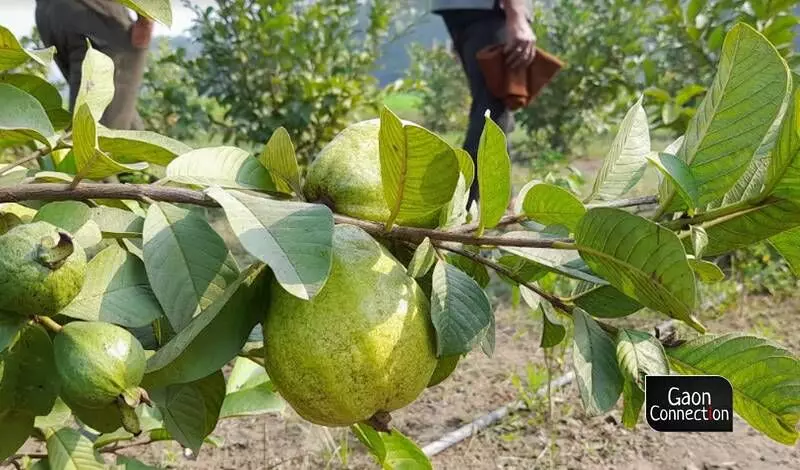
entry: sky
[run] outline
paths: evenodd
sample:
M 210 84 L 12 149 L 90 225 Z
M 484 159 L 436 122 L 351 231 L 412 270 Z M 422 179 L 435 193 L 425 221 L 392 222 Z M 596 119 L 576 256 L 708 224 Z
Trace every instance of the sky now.
M 35 7 L 35 0 L 0 0 L 0 24 L 8 28 L 17 36 L 25 35 L 29 34 L 35 23 L 34 15 Z M 179 35 L 191 25 L 192 16 L 190 11 L 185 7 L 180 0 L 171 0 L 173 11 L 173 24 L 171 29 L 157 23 L 155 30 L 155 35 Z M 207 5 L 213 3 L 213 0 L 192 0 L 191 3 L 198 5 Z

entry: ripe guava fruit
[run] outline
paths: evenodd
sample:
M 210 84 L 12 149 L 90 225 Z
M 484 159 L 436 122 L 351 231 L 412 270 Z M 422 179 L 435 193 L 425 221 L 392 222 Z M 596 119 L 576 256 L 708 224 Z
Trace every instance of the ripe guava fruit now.
M 306 420 L 325 426 L 347 426 L 403 407 L 414 401 L 427 385 L 437 364 L 435 353 L 435 335 L 429 315 L 429 302 L 415 281 L 406 274 L 405 269 L 384 247 L 359 228 L 347 225 L 339 225 L 334 228 L 332 270 L 325 285 L 318 295 L 309 301 L 299 299 L 286 292 L 279 284 L 273 283 L 268 311 L 264 323 L 265 351 L 265 367 L 276 388 L 291 406 Z
M 131 407 L 135 407 L 142 392 L 138 387 L 144 375 L 146 359 L 145 353 L 140 343 L 125 329 L 108 323 L 100 322 L 73 322 L 64 326 L 54 339 L 54 352 L 57 370 L 61 383 L 61 395 L 65 402 L 84 408 L 95 409 L 104 408 L 112 404 L 126 402 Z
M 0 237 L 0 311 L 23 315 L 34 315 L 49 316 L 57 313 L 74 299 L 82 288 L 86 270 L 86 258 L 84 250 L 75 242 L 69 234 L 46 222 L 37 222 L 16 226 Z
M 324 147 L 309 166 L 304 191 L 308 200 L 324 203 L 338 213 L 361 219 L 379 222 L 386 222 L 390 215 L 390 210 L 385 200 L 381 177 L 379 149 L 379 141 L 380 119 L 373 119 L 354 124 L 346 128 Z M 438 225 L 440 212 L 436 211 L 422 218 L 408 218 L 398 217 L 395 222 L 400 225 L 432 228 Z

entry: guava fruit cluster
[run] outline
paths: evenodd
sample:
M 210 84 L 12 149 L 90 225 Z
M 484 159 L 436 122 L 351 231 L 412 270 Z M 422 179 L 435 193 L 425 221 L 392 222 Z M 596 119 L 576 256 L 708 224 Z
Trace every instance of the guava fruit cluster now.
M 440 364 L 435 353 L 435 332 L 431 323 L 429 299 L 414 279 L 407 275 L 405 266 L 382 244 L 358 227 L 342 224 L 334 227 L 332 267 L 323 289 L 312 300 L 302 300 L 288 293 L 275 281 L 272 286 L 268 310 L 264 319 L 265 367 L 272 381 L 285 400 L 305 419 L 317 424 L 334 427 L 374 420 L 413 402 L 426 387 L 441 382 L 453 369 L 458 359 Z M 389 216 L 381 184 L 378 142 L 380 120 L 369 120 L 350 126 L 325 147 L 310 166 L 304 192 L 309 200 L 325 202 L 339 213 L 384 223 Z M 438 222 L 435 217 L 430 220 L 398 220 L 398 224 L 433 227 Z
M 50 316 L 54 315 L 71 302 L 80 291 L 83 285 L 86 269 L 86 256 L 84 251 L 72 238 L 69 234 L 46 222 L 35 222 L 30 224 L 16 225 L 0 237 L 0 312 L 5 314 Z

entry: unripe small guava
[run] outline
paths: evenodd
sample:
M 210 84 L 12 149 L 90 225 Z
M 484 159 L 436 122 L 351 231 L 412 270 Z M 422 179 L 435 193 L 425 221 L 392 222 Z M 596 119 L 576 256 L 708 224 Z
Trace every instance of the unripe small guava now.
M 272 285 L 269 308 L 264 323 L 265 351 L 265 368 L 280 394 L 306 420 L 325 426 L 347 426 L 403 407 L 414 401 L 427 385 L 437 364 L 435 353 L 435 335 L 429 313 L 429 301 L 415 281 L 407 275 L 405 267 L 392 256 L 388 250 L 359 228 L 347 225 L 338 225 L 334 228 L 332 269 L 324 288 L 309 302 L 288 294 L 276 281 Z
M 27 315 L 51 316 L 56 314 L 73 300 L 78 294 L 83 286 L 86 270 L 86 258 L 84 250 L 77 244 L 69 234 L 46 222 L 37 222 L 16 226 L 0 237 L 0 312 Z
M 61 393 L 65 402 L 92 409 L 104 408 L 119 400 L 138 395 L 138 386 L 144 375 L 146 360 L 144 349 L 135 337 L 123 328 L 105 322 L 73 322 L 64 326 L 61 332 L 56 335 L 53 342 L 57 370 L 61 383 Z

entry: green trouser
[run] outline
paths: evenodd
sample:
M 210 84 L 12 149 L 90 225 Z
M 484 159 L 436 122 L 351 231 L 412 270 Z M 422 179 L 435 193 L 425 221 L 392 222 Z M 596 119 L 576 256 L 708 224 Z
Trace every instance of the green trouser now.
M 114 79 L 115 91 L 113 99 L 100 121 L 105 126 L 116 129 L 143 129 L 143 122 L 136 109 L 136 103 L 146 63 L 146 49 L 137 49 L 132 46 L 130 31 L 132 22 L 125 8 L 109 0 L 105 6 L 104 1 L 92 0 L 103 7 L 102 13 L 77 0 L 37 0 L 36 15 L 36 24 L 44 44 L 56 48 L 55 60 L 69 85 L 70 92 L 69 109 L 73 110 L 81 80 L 81 67 L 88 48 L 86 42 L 88 37 L 93 47 L 112 58 L 115 68 Z

